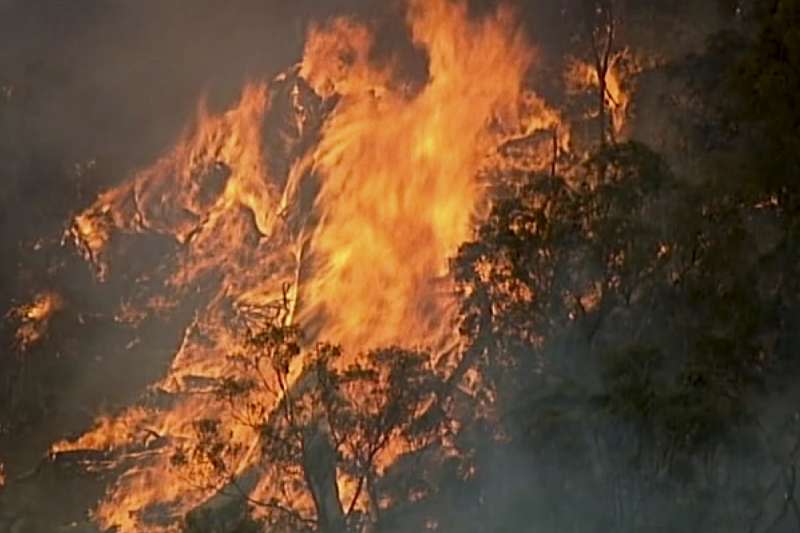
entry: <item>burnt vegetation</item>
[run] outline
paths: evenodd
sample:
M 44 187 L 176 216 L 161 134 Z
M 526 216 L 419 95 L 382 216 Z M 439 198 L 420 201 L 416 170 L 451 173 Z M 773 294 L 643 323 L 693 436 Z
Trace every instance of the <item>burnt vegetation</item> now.
M 583 152 L 560 152 L 557 142 L 545 171 L 531 171 L 513 152 L 492 176 L 492 206 L 449 264 L 457 295 L 457 347 L 443 353 L 392 346 L 352 354 L 331 339 L 314 339 L 288 318 L 294 310 L 288 298 L 238 324 L 238 350 L 225 354 L 227 375 L 197 379 L 191 394 L 201 395 L 217 416 L 191 420 L 180 439 L 147 427 L 126 450 L 54 452 L 42 460 L 52 443 L 87 428 L 94 414 L 132 403 L 159 405 L 173 401 L 168 391 L 140 392 L 161 374 L 182 338 L 162 332 L 187 328 L 197 318 L 177 305 L 151 314 L 119 313 L 139 302 L 156 307 L 167 273 L 150 265 L 180 255 L 179 246 L 163 236 L 121 235 L 136 242 L 116 262 L 130 265 L 127 275 L 109 279 L 105 301 L 92 301 L 97 285 L 79 256 L 41 238 L 61 234 L 69 210 L 47 192 L 38 174 L 47 173 L 68 204 L 84 208 L 119 148 L 75 166 L 85 147 L 56 150 L 41 144 L 29 115 L 48 95 L 40 78 L 64 65 L 39 65 L 40 71 L 0 80 L 0 166 L 14 184 L 0 189 L 2 269 L 0 297 L 0 533 L 99 532 L 89 511 L 131 460 L 168 450 L 170 468 L 201 494 L 212 494 L 179 517 L 169 501 L 148 510 L 153 527 L 169 523 L 185 532 L 451 532 L 622 533 L 709 532 L 776 533 L 800 530 L 800 356 L 800 0 L 651 2 L 562 0 L 542 9 L 542 20 L 561 22 L 559 35 L 542 27 L 542 92 L 574 116 L 574 142 Z M 657 57 L 636 73 L 627 130 L 614 126 L 615 97 L 605 81 L 624 47 Z M 556 74 L 569 54 L 594 67 L 599 81 L 587 100 L 568 96 Z M 36 310 L 19 304 L 47 297 L 41 281 L 60 290 L 57 308 L 39 333 Z M 205 204 L 219 196 L 231 171 L 221 163 L 208 171 Z M 291 123 L 264 141 L 291 155 Z M 200 282 L 179 297 L 204 302 L 212 298 Z M 120 338 L 126 348 L 148 359 L 116 358 Z M 699 21 L 709 21 L 710 32 L 691 33 Z

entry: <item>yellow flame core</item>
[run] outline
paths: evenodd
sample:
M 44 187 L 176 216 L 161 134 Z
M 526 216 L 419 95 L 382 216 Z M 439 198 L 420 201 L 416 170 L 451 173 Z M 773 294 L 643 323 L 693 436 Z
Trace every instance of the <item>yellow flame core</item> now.
M 239 350 L 242 341 L 229 327 L 233 315 L 255 316 L 282 294 L 292 299 L 289 319 L 312 331 L 317 338 L 343 344 L 350 353 L 385 345 L 437 347 L 454 335 L 449 323 L 453 309 L 446 263 L 468 237 L 483 196 L 483 166 L 500 164 L 498 146 L 559 123 L 558 116 L 522 85 L 535 56 L 515 27 L 510 11 L 502 11 L 479 21 L 469 19 L 465 5 L 444 0 L 411 0 L 407 20 L 415 45 L 429 56 L 427 83 L 412 93 L 399 88 L 392 66 L 372 64 L 370 57 L 373 36 L 365 26 L 341 18 L 311 29 L 298 73 L 319 98 L 340 98 L 326 118 L 317 144 L 290 159 L 283 175 L 276 175 L 264 147 L 264 123 L 273 103 L 273 86 L 248 84 L 237 107 L 216 116 L 199 107 L 197 122 L 170 153 L 119 187 L 102 194 L 94 205 L 75 218 L 69 235 L 103 279 L 113 267 L 112 242 L 116 233 L 159 233 L 179 243 L 178 266 L 166 282 L 165 298 L 147 305 L 147 312 L 167 308 L 212 276 L 210 297 L 187 330 L 167 376 L 157 386 L 176 395 L 169 410 L 134 407 L 115 417 L 100 418 L 93 430 L 74 442 L 59 442 L 53 451 L 81 448 L 137 450 L 135 465 L 119 478 L 95 513 L 102 527 L 117 527 L 120 533 L 172 531 L 145 518 L 150 507 L 159 502 L 176 518 L 208 496 L 169 468 L 169 455 L 152 442 L 158 435 L 177 443 L 189 435 L 191 421 L 222 416 L 225 432 L 248 451 L 256 435 L 227 418 L 203 394 L 185 394 L 193 377 L 219 378 L 237 371 L 224 356 Z M 295 86 L 291 93 L 298 132 L 307 118 Z M 301 207 L 306 181 L 320 180 L 312 207 Z M 409 445 L 398 442 L 379 457 L 381 465 L 389 465 Z M 267 495 L 281 484 L 280 479 L 263 479 L 256 490 Z M 254 459 L 245 451 L 231 459 L 244 469 Z M 343 493 L 353 492 L 348 479 L 339 479 Z M 299 495 L 294 503 L 304 509 L 310 504 Z M 125 307 L 119 315 L 141 319 Z M 558 132 L 563 145 L 568 142 L 568 133 Z
M 312 242 L 322 264 L 303 291 L 304 319 L 318 313 L 324 315 L 322 335 L 356 348 L 410 342 L 428 343 L 435 338 L 446 314 L 436 278 L 447 273 L 447 260 L 469 236 L 472 217 L 482 192 L 475 180 L 481 158 L 493 144 L 487 125 L 496 114 L 509 115 L 517 101 L 523 77 L 532 59 L 530 50 L 516 36 L 507 34 L 505 14 L 479 23 L 469 23 L 464 6 L 452 6 L 445 2 L 414 2 L 411 10 L 410 23 L 415 44 L 427 51 L 430 59 L 429 82 L 416 94 L 409 97 L 385 86 L 376 92 L 373 82 L 385 79 L 385 72 L 364 63 L 369 55 L 358 47 L 370 44 L 358 30 L 350 46 L 358 50 L 348 68 L 357 79 L 353 80 L 339 69 L 331 83 L 343 98 L 325 128 L 315 155 L 315 166 L 324 176 L 318 202 L 323 220 Z M 328 51 L 332 35 L 323 29 L 311 33 L 308 51 Z M 324 62 L 314 56 L 308 58 L 310 79 L 321 79 L 312 66 Z M 332 26 L 333 35 L 339 35 L 341 22 Z

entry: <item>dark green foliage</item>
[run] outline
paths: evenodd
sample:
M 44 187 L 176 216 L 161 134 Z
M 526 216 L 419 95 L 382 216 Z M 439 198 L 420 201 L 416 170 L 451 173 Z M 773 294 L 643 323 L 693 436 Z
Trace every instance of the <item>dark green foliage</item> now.
M 513 194 L 497 203 L 473 243 L 463 246 L 454 270 L 464 292 L 462 332 L 469 337 L 472 359 L 489 378 L 499 407 L 507 411 L 508 430 L 537 463 L 530 471 L 530 498 L 548 502 L 544 507 L 555 514 L 552 530 L 607 531 L 681 531 L 702 529 L 710 531 L 761 530 L 776 513 L 774 487 L 784 486 L 782 471 L 797 460 L 795 450 L 779 451 L 763 439 L 797 440 L 797 430 L 769 405 L 791 405 L 791 399 L 777 383 L 797 379 L 794 335 L 786 311 L 797 308 L 797 286 L 785 269 L 798 267 L 786 254 L 797 245 L 787 228 L 796 224 L 796 216 L 767 190 L 722 181 L 714 176 L 694 186 L 675 178 L 659 156 L 638 143 L 602 147 L 567 178 L 531 175 Z M 562 501 L 580 502 L 587 514 L 580 518 L 559 507 Z M 765 478 L 776 480 L 765 489 Z M 783 354 L 778 346 L 793 346 Z M 553 479 L 545 473 L 554 466 Z

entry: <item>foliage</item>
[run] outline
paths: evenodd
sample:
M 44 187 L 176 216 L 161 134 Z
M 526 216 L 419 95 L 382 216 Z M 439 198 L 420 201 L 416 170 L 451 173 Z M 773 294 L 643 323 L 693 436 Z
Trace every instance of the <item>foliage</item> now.
M 309 530 L 338 531 L 377 519 L 380 481 L 385 456 L 416 452 L 436 441 L 443 419 L 420 416 L 436 401 L 439 380 L 429 367 L 430 358 L 425 354 L 394 348 L 377 350 L 353 359 L 346 358 L 339 347 L 323 343 L 306 350 L 301 349 L 301 335 L 296 327 L 268 323 L 263 329 L 248 336 L 245 349 L 229 358 L 240 368 L 237 377 L 226 377 L 219 382 L 215 396 L 222 405 L 225 418 L 254 431 L 258 449 L 257 467 L 270 481 L 268 500 L 250 495 L 253 487 L 246 487 L 234 461 L 243 457 L 242 446 L 231 432 L 225 434 L 223 419 L 201 420 L 194 423 L 195 437 L 190 445 L 176 451 L 172 463 L 197 481 L 213 489 L 229 486 L 239 490 L 243 500 L 252 505 L 272 528 L 292 531 Z M 346 499 L 337 486 L 337 474 L 346 476 L 354 488 Z M 298 363 L 302 366 L 298 374 L 293 367 Z
M 800 523 L 800 508 L 795 491 L 800 445 L 797 380 L 800 375 L 800 240 L 800 1 L 645 2 L 564 0 L 553 4 L 569 26 L 557 57 L 574 56 L 589 63 L 603 79 L 614 53 L 645 39 L 661 63 L 637 80 L 642 90 L 631 129 L 640 141 L 619 142 L 608 131 L 603 82 L 598 83 L 600 136 L 586 157 L 557 159 L 550 174 L 507 175 L 489 214 L 450 265 L 459 293 L 463 357 L 446 381 L 432 368 L 432 354 L 391 347 L 355 355 L 328 343 L 308 344 L 297 327 L 275 321 L 242 333 L 241 349 L 228 355 L 230 373 L 215 382 L 212 398 L 218 417 L 193 421 L 189 436 L 174 449 L 171 465 L 212 498 L 186 518 L 186 531 L 424 531 L 710 531 L 790 531 Z M 671 34 L 697 24 L 692 14 L 724 8 L 730 26 L 710 38 L 705 48 L 679 58 Z M 9 390 L 25 388 L 22 366 L 9 359 L 1 363 Z M 24 121 L 26 107 L 12 108 L 3 126 L 9 133 Z M 669 19 L 670 37 L 634 22 Z M 645 105 L 648 78 L 663 89 L 656 105 Z M 27 409 L 7 401 L 16 419 Z M 0 202 L 11 206 L 12 193 L 2 192 Z M 60 365 L 46 371 L 61 378 Z M 0 433 L 10 430 L 1 416 Z M 15 294 L 11 281 L 2 290 Z
M 544 476 L 545 463 L 555 470 L 538 496 L 553 505 L 564 499 L 602 502 L 588 511 L 603 530 L 648 530 L 662 527 L 665 513 L 687 519 L 675 532 L 705 525 L 721 531 L 732 524 L 725 507 L 732 497 L 718 476 L 728 479 L 739 466 L 741 447 L 762 431 L 766 416 L 757 407 L 768 385 L 787 368 L 772 339 L 791 334 L 776 316 L 783 312 L 782 293 L 794 285 L 762 267 L 776 251 L 780 237 L 768 242 L 758 232 L 775 214 L 747 190 L 732 190 L 713 181 L 693 186 L 677 179 L 658 156 L 640 144 L 630 143 L 603 147 L 567 178 L 532 175 L 517 193 L 497 203 L 473 243 L 463 246 L 454 270 L 464 293 L 462 330 L 470 339 L 472 358 L 491 381 L 498 408 L 509 411 L 510 429 L 538 461 L 532 476 Z M 736 520 L 751 521 L 770 496 L 757 490 Z M 782 470 L 768 447 L 756 447 L 749 456 L 774 472 Z M 562 512 L 552 528 L 585 527 L 585 519 Z M 739 481 L 741 491 L 757 481 L 751 477 Z M 709 474 L 713 457 L 717 473 Z M 681 493 L 698 497 L 674 499 Z M 772 400 L 785 403 L 783 394 Z

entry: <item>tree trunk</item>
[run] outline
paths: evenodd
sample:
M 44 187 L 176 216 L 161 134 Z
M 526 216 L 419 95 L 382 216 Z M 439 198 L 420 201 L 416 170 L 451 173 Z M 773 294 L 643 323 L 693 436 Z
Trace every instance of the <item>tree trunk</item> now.
M 304 431 L 303 462 L 304 475 L 316 507 L 320 530 L 324 533 L 342 533 L 346 530 L 344 513 L 341 503 L 337 482 L 336 459 L 336 452 L 331 441 L 330 432 L 324 417 L 320 417 Z
M 599 100 L 598 105 L 599 115 L 598 113 L 599 121 L 599 138 L 601 146 L 605 145 L 607 140 L 606 131 L 606 105 L 605 96 L 607 89 L 606 77 L 607 73 L 604 69 L 603 71 L 598 70 L 599 85 L 598 92 Z

